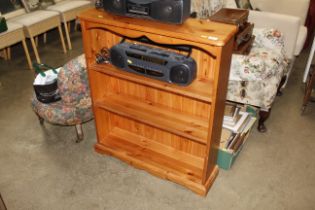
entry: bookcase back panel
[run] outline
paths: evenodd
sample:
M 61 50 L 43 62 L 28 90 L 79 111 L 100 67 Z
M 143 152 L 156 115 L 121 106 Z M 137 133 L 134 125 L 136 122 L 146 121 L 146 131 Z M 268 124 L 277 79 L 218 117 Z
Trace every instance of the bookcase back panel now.
M 115 78 L 99 72 L 92 73 L 98 76 L 92 76 L 94 81 L 98 81 L 91 85 L 93 90 L 92 93 L 95 93 L 95 97 L 100 99 L 112 94 L 117 94 L 137 99 L 140 101 L 146 101 L 173 109 L 181 112 L 187 114 L 202 118 L 209 119 L 211 106 L 210 104 L 196 100 L 183 96 L 146 86 L 121 79 Z
M 191 55 L 192 58 L 196 61 L 197 65 L 197 78 L 203 78 L 213 80 L 214 76 L 214 71 L 215 67 L 214 66 L 217 61 L 217 59 L 213 56 L 201 49 L 197 48 L 193 48 Z M 89 31 L 92 39 L 91 38 L 92 42 L 91 47 L 92 55 L 96 55 L 102 48 L 106 48 L 109 49 L 113 46 L 121 42 L 122 38 L 121 36 L 113 34 L 113 33 L 105 30 L 99 29 L 94 29 Z M 174 51 L 188 56 L 188 52 L 181 51 L 169 49 L 170 48 L 162 48 L 165 50 Z M 136 41 L 125 40 L 127 41 L 140 44 L 144 44 L 143 43 L 135 42 Z M 153 45 L 149 45 L 152 47 L 161 48 Z
M 106 136 L 110 134 L 113 130 L 117 128 L 133 133 L 144 138 L 149 139 L 155 142 L 168 147 L 174 149 L 174 151 L 179 151 L 191 155 L 191 159 L 197 157 L 203 158 L 206 150 L 206 146 L 190 140 L 164 131 L 147 125 L 118 115 L 101 109 L 97 109 L 97 113 L 100 114 L 99 119 L 106 120 L 106 125 L 102 124 L 102 128 L 99 133 L 101 137 L 101 143 L 106 143 Z M 200 158 L 200 161 L 196 164 L 203 168 L 203 162 Z M 138 140 L 141 141 L 141 139 Z

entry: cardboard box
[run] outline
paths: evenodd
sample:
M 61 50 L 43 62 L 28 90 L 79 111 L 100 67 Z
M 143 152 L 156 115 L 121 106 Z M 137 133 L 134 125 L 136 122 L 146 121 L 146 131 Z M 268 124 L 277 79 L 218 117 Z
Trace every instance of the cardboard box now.
M 246 131 L 243 134 L 243 139 L 240 139 L 241 142 L 237 148 L 238 149 L 232 150 L 221 148 L 219 148 L 217 160 L 217 165 L 221 168 L 226 170 L 230 169 L 237 158 L 241 152 L 246 142 L 251 131 L 254 126 L 256 119 L 255 117 L 252 117 L 252 122 L 249 124 L 247 129 L 243 129 Z

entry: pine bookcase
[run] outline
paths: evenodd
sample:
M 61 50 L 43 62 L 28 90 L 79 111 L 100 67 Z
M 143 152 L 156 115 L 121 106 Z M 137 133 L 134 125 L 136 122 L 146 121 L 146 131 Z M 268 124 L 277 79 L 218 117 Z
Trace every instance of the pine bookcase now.
M 194 19 L 189 19 L 182 25 L 172 25 L 146 20 L 115 16 L 96 9 L 92 9 L 79 14 L 82 29 L 84 50 L 86 56 L 97 135 L 96 151 L 116 157 L 135 167 L 145 170 L 154 175 L 177 183 L 184 186 L 201 195 L 206 195 L 218 173 L 218 168 L 216 164 L 221 131 L 231 56 L 235 34 L 237 30 L 236 26 Z M 103 48 L 109 48 L 121 41 L 123 37 L 130 39 L 145 36 L 157 43 L 173 45 L 188 45 L 193 47 L 191 55 L 197 63 L 197 77 L 190 85 L 185 87 L 156 80 L 121 70 L 110 64 L 96 64 L 95 55 Z

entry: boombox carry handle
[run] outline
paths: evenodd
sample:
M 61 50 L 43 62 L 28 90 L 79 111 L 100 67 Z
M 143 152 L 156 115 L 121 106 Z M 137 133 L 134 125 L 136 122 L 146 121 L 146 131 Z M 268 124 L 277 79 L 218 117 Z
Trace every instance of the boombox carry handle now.
M 173 49 L 181 51 L 189 52 L 188 53 L 187 57 L 190 57 L 192 52 L 192 46 L 188 45 L 180 45 L 164 44 L 158 43 L 152 40 L 145 36 L 140 36 L 142 37 L 133 38 L 127 37 L 123 37 L 123 40 L 122 38 L 121 43 L 125 42 L 126 38 L 127 39 L 144 43 L 155 45 L 162 47 Z

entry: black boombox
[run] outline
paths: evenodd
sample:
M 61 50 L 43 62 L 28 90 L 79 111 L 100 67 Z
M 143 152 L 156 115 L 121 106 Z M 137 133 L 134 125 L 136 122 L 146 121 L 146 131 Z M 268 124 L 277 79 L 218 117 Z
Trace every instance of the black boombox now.
M 190 15 L 191 1 L 189 0 L 103 0 L 103 6 L 106 11 L 119 15 L 133 17 L 151 19 L 169 23 L 180 24 L 184 22 Z
M 188 85 L 195 79 L 196 75 L 196 62 L 190 57 L 184 55 L 169 51 L 163 50 L 158 48 L 154 48 L 144 45 L 134 44 L 127 42 L 123 42 L 114 46 L 110 50 L 110 62 L 115 66 L 123 70 L 145 76 L 150 78 L 168 82 L 184 86 Z

